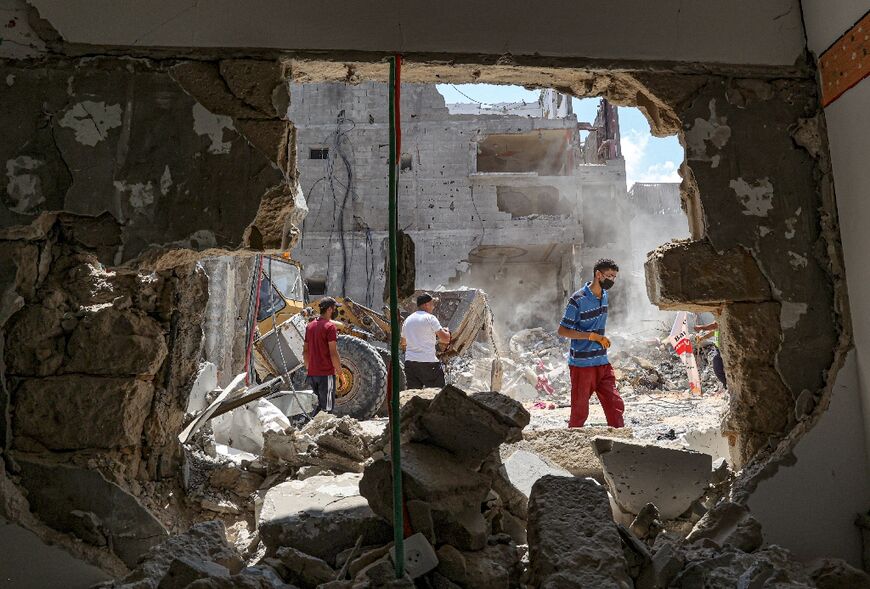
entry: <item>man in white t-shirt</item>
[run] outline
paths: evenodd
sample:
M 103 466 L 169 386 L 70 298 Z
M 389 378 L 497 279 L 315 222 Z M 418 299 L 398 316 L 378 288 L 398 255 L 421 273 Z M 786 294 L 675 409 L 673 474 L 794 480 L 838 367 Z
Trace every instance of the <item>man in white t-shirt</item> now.
M 436 355 L 436 340 L 446 344 L 450 342 L 451 337 L 448 329 L 441 326 L 440 322 L 432 313 L 437 301 L 427 292 L 417 297 L 418 310 L 407 317 L 402 326 L 402 335 L 406 342 L 405 363 L 404 363 L 408 389 L 414 389 L 445 386 L 445 379 L 442 366 Z

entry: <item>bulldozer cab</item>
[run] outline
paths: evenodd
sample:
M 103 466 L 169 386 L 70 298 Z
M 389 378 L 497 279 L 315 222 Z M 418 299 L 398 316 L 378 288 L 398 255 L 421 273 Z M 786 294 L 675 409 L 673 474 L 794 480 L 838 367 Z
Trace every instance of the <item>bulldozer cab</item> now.
M 301 267 L 294 261 L 271 256 L 264 256 L 259 278 L 257 323 L 258 331 L 261 336 L 272 330 L 275 325 L 280 325 L 303 310 L 308 302 L 308 298 L 302 275 Z

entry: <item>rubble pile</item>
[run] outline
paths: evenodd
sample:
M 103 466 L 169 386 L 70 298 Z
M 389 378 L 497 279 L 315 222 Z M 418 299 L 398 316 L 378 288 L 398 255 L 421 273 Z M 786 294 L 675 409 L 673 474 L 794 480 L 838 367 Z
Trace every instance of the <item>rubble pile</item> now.
M 507 517 L 506 500 L 494 488 L 502 467 L 498 452 L 500 444 L 519 440 L 523 428 L 528 424 L 529 416 L 521 404 L 499 393 L 483 392 L 468 395 L 456 387 L 447 386 L 430 400 L 428 395 L 409 397 L 402 410 L 402 458 L 403 486 L 411 530 L 420 533 L 437 549 L 438 567 L 427 578 L 441 586 L 480 587 L 519 587 L 521 553 L 510 531 L 519 534 L 524 526 L 514 518 Z M 384 455 L 367 466 L 360 483 L 360 491 L 374 511 L 387 521 L 392 521 L 392 467 L 389 457 L 389 444 L 385 442 Z
M 686 369 L 670 347 L 655 338 L 640 338 L 614 331 L 610 336 L 613 343 L 609 355 L 617 381 L 617 387 L 626 405 L 626 422 L 637 439 L 678 442 L 673 446 L 698 447 L 681 437 L 704 431 L 715 432 L 713 439 L 702 442 L 716 446 L 713 452 L 714 457 L 728 456 L 727 448 L 718 432 L 722 415 L 728 406 L 728 395 L 723 393 L 705 353 L 699 352 L 698 357 L 704 396 L 690 394 Z M 503 371 L 501 392 L 522 403 L 532 414 L 530 429 L 563 429 L 567 423 L 570 404 L 570 379 L 566 356 L 568 345 L 566 340 L 541 327 L 517 332 L 510 338 L 506 353 L 500 357 Z M 494 355 L 488 345 L 476 341 L 469 354 L 451 359 L 448 365 L 447 382 L 465 390 L 476 391 L 489 390 L 490 368 Z M 606 423 L 597 398 L 594 394 L 590 400 L 591 410 L 587 426 L 597 427 Z
M 465 588 L 602 587 L 649 589 L 689 587 L 870 588 L 870 576 L 836 559 L 808 566 L 797 562 L 785 549 L 764 545 L 761 526 L 745 506 L 723 500 L 730 474 L 724 461 L 697 452 L 645 444 L 619 436 L 600 436 L 619 430 L 530 432 L 521 439 L 531 417 L 521 403 L 494 391 L 468 394 L 450 385 L 440 390 L 405 391 L 402 396 L 402 461 L 406 546 L 406 576 L 395 579 L 392 547 L 392 472 L 390 440 L 385 421 L 364 422 L 322 414 L 298 431 L 266 432 L 263 456 L 252 460 L 192 453 L 207 466 L 196 475 L 203 486 L 228 495 L 257 525 L 246 553 L 226 540 L 238 532 L 218 521 L 204 522 L 148 551 L 127 577 L 101 587 L 117 589 L 203 589 L 244 588 L 361 589 L 386 587 Z M 588 459 L 598 461 L 601 481 L 585 476 L 589 465 L 552 460 L 581 450 L 585 444 Z

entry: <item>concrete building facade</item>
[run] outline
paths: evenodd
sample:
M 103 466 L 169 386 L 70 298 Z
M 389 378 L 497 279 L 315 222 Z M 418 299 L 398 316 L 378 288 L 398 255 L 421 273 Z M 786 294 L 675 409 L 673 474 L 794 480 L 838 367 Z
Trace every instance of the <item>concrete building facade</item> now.
M 601 211 L 609 217 L 620 216 L 626 205 L 625 163 L 619 151 L 617 110 L 603 100 L 595 123 L 579 123 L 571 109 L 571 97 L 546 89 L 535 104 L 507 104 L 486 108 L 473 104 L 447 105 L 434 85 L 406 84 L 402 90 L 403 132 L 399 179 L 399 226 L 415 243 L 416 287 L 475 286 L 498 294 L 503 313 L 496 312 L 496 319 L 523 316 L 532 324 L 552 324 L 564 297 L 577 287 L 580 273 L 602 254 L 624 259 L 630 251 L 630 233 L 602 220 Z M 388 155 L 385 84 L 291 84 L 290 116 L 297 126 L 299 173 L 309 209 L 294 257 L 303 263 L 312 296 L 325 293 L 347 296 L 371 306 L 380 307 L 384 291 L 387 229 L 387 186 L 384 172 Z M 515 313 L 520 298 L 528 307 L 528 313 Z M 589 132 L 583 141 L 579 130 Z

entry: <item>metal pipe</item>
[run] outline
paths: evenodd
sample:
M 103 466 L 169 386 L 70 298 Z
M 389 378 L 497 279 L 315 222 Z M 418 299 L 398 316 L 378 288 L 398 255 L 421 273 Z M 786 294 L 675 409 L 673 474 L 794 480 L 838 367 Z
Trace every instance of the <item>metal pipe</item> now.
M 389 118 L 389 237 L 389 267 L 391 346 L 391 364 L 392 370 L 390 423 L 391 429 L 393 512 L 393 524 L 395 559 L 395 571 L 397 579 L 404 577 L 404 536 L 400 425 L 399 381 L 397 377 L 400 372 L 399 357 L 400 333 L 398 307 L 397 260 L 398 221 L 397 206 L 398 196 L 397 173 L 398 154 L 401 148 L 400 111 L 401 56 L 397 54 L 390 59 Z

